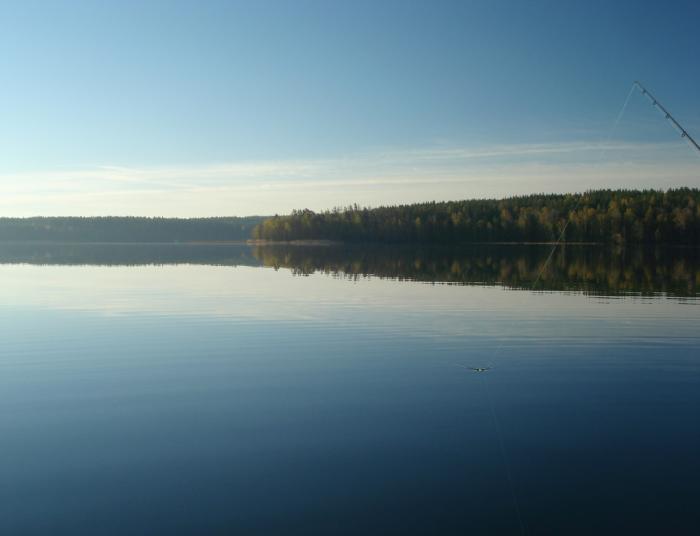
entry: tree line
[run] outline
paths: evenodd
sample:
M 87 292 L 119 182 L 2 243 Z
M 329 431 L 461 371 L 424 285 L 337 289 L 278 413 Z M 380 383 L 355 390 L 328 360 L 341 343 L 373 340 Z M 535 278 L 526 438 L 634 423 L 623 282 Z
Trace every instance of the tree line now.
M 569 242 L 611 243 L 615 244 L 642 243 L 700 245 L 700 188 L 679 188 L 666 190 L 599 190 L 576 194 L 539 194 L 498 199 L 480 199 L 445 202 L 434 202 L 373 208 L 350 207 L 321 212 L 298 210 L 289 215 L 267 218 L 253 229 L 253 238 L 274 241 L 307 240 L 325 240 L 349 242 L 420 243 L 527 242 L 550 242 L 560 239 Z
M 175 243 L 171 242 L 149 243 L 138 242 L 120 243 L 50 242 L 24 241 L 0 244 L 0 264 L 67 265 L 118 266 L 168 265 L 189 264 L 216 266 L 261 266 L 261 262 L 253 255 L 253 248 L 243 243 L 234 244 L 201 242 L 193 243 Z
M 113 217 L 33 217 L 31 218 L 0 218 L 0 241 L 8 242 L 27 241 L 66 242 L 185 242 L 210 241 L 240 241 L 249 239 L 254 227 L 263 221 L 262 217 L 181 218 Z

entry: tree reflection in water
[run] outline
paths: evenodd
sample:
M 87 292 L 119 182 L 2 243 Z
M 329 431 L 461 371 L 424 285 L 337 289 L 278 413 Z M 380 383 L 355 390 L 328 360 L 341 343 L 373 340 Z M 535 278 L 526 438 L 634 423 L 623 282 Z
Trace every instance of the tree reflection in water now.
M 549 291 L 582 291 L 589 294 L 604 295 L 640 294 L 644 295 L 665 294 L 681 297 L 695 297 L 700 286 L 700 250 L 696 248 L 668 247 L 645 248 L 635 247 L 620 248 L 586 245 L 560 245 L 546 264 L 553 245 L 482 245 L 466 247 L 416 246 L 306 245 L 270 245 L 260 246 L 216 244 L 59 244 L 27 243 L 0 244 L 0 264 L 81 265 L 139 265 L 200 264 L 223 266 L 247 266 L 285 268 L 297 275 L 309 275 L 318 272 L 345 278 L 375 277 L 438 283 L 468 285 L 500 285 L 507 288 Z
M 635 293 L 647 295 L 661 293 L 677 296 L 695 296 L 700 283 L 700 252 L 693 248 L 613 248 L 594 246 L 559 245 L 547 264 L 546 260 L 552 249 L 551 245 L 482 245 L 462 248 L 362 246 L 264 246 L 255 248 L 253 254 L 265 266 L 291 269 L 295 274 L 306 275 L 318 272 L 351 278 L 376 277 L 452 284 L 501 285 L 509 288 L 551 291 L 583 291 L 587 293 L 610 295 Z

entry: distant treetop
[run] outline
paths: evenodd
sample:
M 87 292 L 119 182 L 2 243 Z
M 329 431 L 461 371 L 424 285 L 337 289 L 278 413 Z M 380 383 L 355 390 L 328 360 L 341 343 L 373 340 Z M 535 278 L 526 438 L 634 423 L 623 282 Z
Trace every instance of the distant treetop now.
M 268 218 L 253 229 L 253 238 L 275 241 L 304 240 L 327 240 L 351 242 L 416 243 L 531 242 L 557 241 L 604 243 L 654 243 L 700 245 L 700 190 L 692 187 L 667 190 L 599 190 L 576 194 L 539 194 L 499 199 L 483 199 L 390 206 L 371 209 L 355 206 L 318 213 L 308 210 L 294 211 L 291 215 Z

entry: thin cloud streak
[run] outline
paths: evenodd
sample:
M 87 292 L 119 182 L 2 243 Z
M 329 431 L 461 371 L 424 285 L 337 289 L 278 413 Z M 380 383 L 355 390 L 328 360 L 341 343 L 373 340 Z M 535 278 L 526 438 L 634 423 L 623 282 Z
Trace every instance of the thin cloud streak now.
M 700 163 L 683 144 L 579 143 L 499 146 L 480 148 L 439 148 L 385 151 L 332 159 L 224 163 L 208 165 L 146 167 L 98 166 L 91 168 L 0 175 L 0 212 L 7 216 L 52 215 L 98 215 L 102 214 L 175 216 L 240 215 L 281 213 L 305 207 L 316 210 L 354 203 L 371 206 L 433 200 L 459 199 L 471 197 L 499 197 L 537 192 L 563 192 L 605 187 L 656 188 L 685 185 L 698 186 L 700 174 Z

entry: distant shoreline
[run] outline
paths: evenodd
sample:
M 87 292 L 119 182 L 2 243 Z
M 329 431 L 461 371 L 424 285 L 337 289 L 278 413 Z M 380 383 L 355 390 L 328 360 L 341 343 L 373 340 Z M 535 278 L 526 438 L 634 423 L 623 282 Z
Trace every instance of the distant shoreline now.
M 356 206 L 328 211 L 295 210 L 289 215 L 211 218 L 85 217 L 66 217 L 0 218 L 0 243 L 95 244 L 150 244 L 215 245 L 286 246 L 392 245 L 470 247 L 478 245 L 531 246 L 560 244 L 588 246 L 603 245 L 622 247 L 630 245 L 700 247 L 700 188 L 678 188 L 666 190 L 599 190 L 576 194 L 538 194 L 500 199 L 477 199 L 367 208 Z
M 288 215 L 268 218 L 252 229 L 252 238 L 276 242 L 290 242 L 302 240 L 324 240 L 356 243 L 459 244 L 609 244 L 613 245 L 636 244 L 657 244 L 700 245 L 700 188 L 676 188 L 665 190 L 593 190 L 578 194 L 537 194 L 499 199 L 470 199 L 458 201 L 425 202 L 412 204 L 365 208 L 356 205 L 327 211 L 297 210 Z

